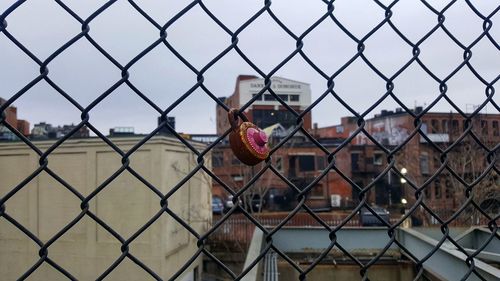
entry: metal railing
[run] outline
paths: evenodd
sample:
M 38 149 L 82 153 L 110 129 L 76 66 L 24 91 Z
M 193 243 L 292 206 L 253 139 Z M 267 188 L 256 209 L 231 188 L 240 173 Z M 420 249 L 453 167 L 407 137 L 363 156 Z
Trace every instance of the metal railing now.
M 483 211 L 472 195 L 476 184 L 489 173 L 499 173 L 497 162 L 498 143 L 492 148 L 485 146 L 474 132 L 472 119 L 488 104 L 500 113 L 500 108 L 493 98 L 499 74 L 489 81 L 478 73 L 471 62 L 474 47 L 483 39 L 492 44 L 498 52 L 500 47 L 490 31 L 499 6 L 486 16 L 477 9 L 472 1 L 465 1 L 472 12 L 483 21 L 482 32 L 469 44 L 462 43 L 445 25 L 445 13 L 458 1 L 452 1 L 439 11 L 425 0 L 420 2 L 437 17 L 437 21 L 431 29 L 417 41 L 410 40 L 391 20 L 397 0 L 388 5 L 375 1 L 385 15 L 384 19 L 361 38 L 354 35 L 337 17 L 335 11 L 335 1 L 321 1 L 324 5 L 324 14 L 301 34 L 294 33 L 274 12 L 272 1 L 265 0 L 261 8 L 235 30 L 231 29 L 200 0 L 193 1 L 166 22 L 160 24 L 134 1 L 129 0 L 130 7 L 147 20 L 159 34 L 158 38 L 127 63 L 122 64 L 95 39 L 90 32 L 93 21 L 118 1 L 108 1 L 84 19 L 61 0 L 55 0 L 56 4 L 81 26 L 81 31 L 45 58 L 40 58 L 30 50 L 31 46 L 25 44 L 9 31 L 9 17 L 21 7 L 32 3 L 20 0 L 15 2 L 0 14 L 0 35 L 36 63 L 40 73 L 16 93 L 7 93 L 10 97 L 1 107 L 0 125 L 7 128 L 39 155 L 39 167 L 28 177 L 0 197 L 0 219 L 9 222 L 39 246 L 39 260 L 18 279 L 26 279 L 43 264 L 47 264 L 71 280 L 77 279 L 71 273 L 51 259 L 50 247 L 69 230 L 85 217 L 94 220 L 121 243 L 121 255 L 97 279 L 102 280 L 120 265 L 124 259 L 129 259 L 157 280 L 174 280 L 182 274 L 196 258 L 203 254 L 217 264 L 233 279 L 241 279 L 271 250 L 290 264 L 294 261 L 273 244 L 273 235 L 278 231 L 300 211 L 306 213 L 321 226 L 328 230 L 331 242 L 324 254 L 336 247 L 359 266 L 361 275 L 366 281 L 368 269 L 376 263 L 383 253 L 364 263 L 356 259 L 337 242 L 335 233 L 350 223 L 362 207 L 366 208 L 385 225 L 390 241 L 386 248 L 394 244 L 412 258 L 417 270 L 417 278 L 422 275 L 424 263 L 438 250 L 440 245 L 447 240 L 454 244 L 459 251 L 468 257 L 464 266 L 469 270 L 462 280 L 474 275 L 481 279 L 480 273 L 476 271 L 474 258 L 486 247 L 486 242 L 473 253 L 468 252 L 449 236 L 449 225 L 467 208 L 474 208 L 487 220 L 491 235 L 490 239 L 499 239 L 497 222 L 500 215 L 493 216 Z M 206 158 L 214 147 L 228 136 L 230 128 L 203 150 L 198 150 L 168 124 L 165 117 L 199 88 L 218 105 L 228 111 L 229 107 L 217 98 L 204 83 L 204 74 L 231 51 L 235 51 L 265 82 L 260 92 L 238 110 L 240 115 L 267 91 L 284 107 L 295 116 L 297 126 L 289 135 L 272 148 L 270 155 L 263 166 L 243 188 L 236 190 L 219 179 L 206 164 Z M 234 197 L 235 201 L 266 171 L 271 171 L 298 194 L 296 207 L 280 222 L 268 229 L 252 214 L 237 204 L 205 233 L 198 233 L 169 208 L 168 203 L 173 194 L 198 171 L 203 171 Z M 7 122 L 4 111 L 32 88 L 43 80 L 80 112 L 81 120 L 71 132 L 56 141 L 49 149 L 42 151 L 25 136 Z M 81 213 L 47 241 L 43 241 L 22 224 L 10 215 L 5 203 L 43 171 L 60 183 L 80 201 Z M 48 167 L 48 156 L 84 126 L 113 149 L 122 159 L 122 167 L 87 195 L 82 194 Z M 89 203 L 124 171 L 128 171 L 157 195 L 161 208 L 155 216 L 129 237 L 123 237 L 89 209 Z M 87 41 L 121 72 L 121 78 L 87 105 L 83 105 L 50 78 L 49 71 L 51 62 L 78 41 Z M 93 109 L 103 101 L 120 86 L 127 87 L 152 108 L 165 120 L 127 152 L 119 148 L 89 121 Z M 198 251 L 172 276 L 160 276 L 130 252 L 130 246 L 139 235 L 155 223 L 156 219 L 164 215 L 171 216 L 185 228 L 197 239 Z M 197 156 L 197 166 L 165 195 L 129 165 L 131 156 L 164 127 Z M 165 109 L 155 103 L 129 79 L 129 69 L 155 48 L 163 46 L 197 76 L 193 86 Z M 170 43 L 168 33 L 170 27 L 194 7 L 198 7 L 227 34 L 230 44 L 202 68 L 197 68 Z M 265 246 L 258 258 L 240 273 L 234 272 L 208 251 L 206 241 L 230 219 L 235 211 L 241 212 L 243 216 L 264 233 Z M 266 73 L 252 61 L 238 45 L 240 34 L 262 15 L 267 15 L 295 42 L 296 48 L 270 71 Z M 299 189 L 272 165 L 271 156 L 298 131 L 327 155 L 328 162 L 321 174 L 305 188 Z M 271 87 L 271 77 L 296 57 L 300 57 L 328 84 L 320 96 L 304 111 L 298 112 L 276 94 Z M 357 119 L 358 128 L 354 133 L 331 152 L 302 127 L 303 117 L 327 97 L 333 97 Z M 332 169 L 359 191 L 359 203 L 346 218 L 333 224 L 325 221 L 306 204 L 306 197 L 315 184 Z M 303 48 L 308 34 L 326 20 L 332 22 L 357 45 L 355 55 L 333 73 L 327 73 L 314 63 Z M 388 164 L 379 176 L 366 186 L 359 186 L 335 166 L 335 156 L 349 144 L 358 134 L 364 134 L 385 154 Z M 350 64 L 358 60 L 363 61 L 386 85 L 386 92 L 366 111 L 359 113 L 335 92 L 335 83 Z M 407 140 L 390 150 L 372 137 L 365 127 L 366 119 L 373 109 L 389 98 L 393 99 L 402 109 L 414 119 L 414 128 Z M 390 171 L 403 178 L 414 192 L 415 202 L 400 219 L 393 223 L 386 223 L 368 204 L 367 195 L 374 187 L 376 181 L 385 176 Z M 440 226 L 443 238 L 424 258 L 418 259 L 396 239 L 395 230 L 420 207 L 426 210 Z M 381 27 L 388 27 L 412 49 L 412 57 L 390 76 L 384 75 L 364 54 L 366 41 Z M 410 138 L 421 135 L 430 146 L 439 151 L 441 166 L 424 184 L 418 184 L 397 170 L 395 156 L 408 142 Z M 396 78 L 411 65 L 419 65 L 439 86 L 439 94 L 434 101 L 417 114 L 400 101 L 393 91 Z M 422 130 L 422 118 L 440 101 L 446 101 L 464 118 L 466 127 L 459 137 L 445 149 L 433 143 Z M 463 186 L 466 199 L 448 219 L 441 218 L 424 202 L 424 190 L 444 171 L 451 173 Z M 420 58 L 420 46 L 438 30 L 443 31 L 463 52 L 463 61 L 456 67 L 450 66 L 448 75 L 441 77 L 428 68 Z M 488 163 L 479 179 L 469 183 L 458 176 L 450 167 L 447 156 L 452 149 L 460 145 L 464 137 L 471 137 L 487 154 Z M 461 68 L 468 68 L 484 87 L 485 95 L 480 106 L 471 113 L 463 112 L 448 94 L 448 82 Z M 292 265 L 300 274 L 300 280 L 306 280 L 308 274 L 325 256 L 321 255 L 305 268 Z

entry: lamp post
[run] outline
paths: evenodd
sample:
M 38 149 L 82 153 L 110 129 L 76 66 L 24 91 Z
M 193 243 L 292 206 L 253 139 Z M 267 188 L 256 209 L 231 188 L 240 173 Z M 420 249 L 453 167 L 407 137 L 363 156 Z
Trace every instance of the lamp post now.
M 403 205 L 401 211 L 401 212 L 403 215 L 406 211 L 406 206 L 407 202 L 404 185 L 407 181 L 404 177 L 402 177 L 400 178 L 401 188 L 401 204 Z M 401 167 L 400 173 L 404 176 L 407 174 L 408 170 L 404 167 L 402 169 Z
M 404 184 L 408 181 L 403 177 L 400 178 L 401 186 L 401 194 L 402 200 L 405 200 L 406 202 L 405 195 L 406 197 L 405 193 Z M 400 171 L 402 175 L 406 175 L 408 171 L 404 166 Z M 401 202 L 404 204 L 407 204 L 405 203 Z
M 404 217 L 406 212 L 406 207 L 407 201 L 404 197 L 402 198 L 401 199 L 401 203 L 403 206 L 401 209 L 401 216 Z M 410 224 L 411 220 L 406 219 L 403 223 L 403 227 L 407 227 L 406 228 L 410 226 Z

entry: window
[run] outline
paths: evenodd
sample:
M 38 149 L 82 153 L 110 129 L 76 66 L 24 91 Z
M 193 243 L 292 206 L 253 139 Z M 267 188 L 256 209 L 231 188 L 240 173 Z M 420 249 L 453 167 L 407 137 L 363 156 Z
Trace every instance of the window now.
M 488 124 L 487 120 L 481 120 L 480 125 L 481 123 L 481 132 L 483 136 L 487 136 L 488 134 Z
M 383 154 L 381 153 L 374 153 L 373 158 L 373 164 L 376 165 L 382 165 L 383 163 Z
M 431 193 L 431 186 L 429 185 L 427 185 L 424 190 L 425 196 L 425 198 L 430 199 L 431 199 L 432 194 Z
M 336 126 L 336 133 L 343 133 L 344 131 L 344 127 L 342 126 Z
M 193 270 L 193 281 L 200 281 L 199 270 L 198 266 L 196 266 Z
M 316 156 L 316 164 L 317 170 L 324 170 L 326 166 L 325 165 L 325 156 Z
M 284 101 L 288 101 L 288 95 L 283 95 L 281 94 L 277 96 L 279 97 L 279 98 Z
M 434 182 L 434 198 L 437 199 L 441 199 L 441 184 L 439 179 L 436 179 Z
M 276 100 L 272 95 L 266 94 L 264 96 L 264 100 L 267 101 L 272 101 Z
M 429 161 L 427 153 L 424 153 L 420 155 L 420 170 L 422 175 L 428 175 L 429 173 Z
M 442 120 L 442 125 L 441 123 L 442 131 L 443 133 L 447 133 L 449 132 L 448 125 L 448 120 Z
M 423 122 L 421 126 L 421 131 L 425 134 L 429 133 L 428 132 L 428 127 L 426 122 Z
M 276 157 L 275 164 L 275 166 L 276 170 L 281 171 L 283 171 L 283 158 L 281 157 Z
M 257 98 L 256 99 L 256 101 L 261 101 L 262 99 L 262 95 L 261 95 Z M 258 94 L 252 94 L 252 98 L 256 97 L 257 95 Z
M 493 121 L 492 124 L 493 132 L 493 136 L 499 136 L 500 134 L 499 129 L 499 125 L 498 121 Z
M 298 102 L 299 100 L 299 95 L 290 95 L 290 101 Z
M 296 117 L 292 113 L 287 110 L 273 110 L 257 109 L 252 111 L 253 119 L 253 123 L 257 125 L 257 126 L 261 128 L 265 128 L 278 123 L 287 129 L 296 125 L 297 121 Z
M 213 151 L 212 154 L 212 166 L 215 167 L 220 167 L 224 165 L 224 161 L 223 152 L 221 151 Z
M 231 160 L 231 164 L 236 165 L 238 165 L 242 163 L 233 155 Z
M 431 122 L 431 133 L 438 133 L 439 131 L 439 121 L 435 119 L 432 119 Z
M 441 166 L 441 163 L 439 155 L 434 155 L 433 158 L 433 166 L 436 170 L 437 169 Z
M 231 177 L 234 180 L 232 181 L 238 182 L 243 181 L 243 176 L 240 174 L 232 174 Z
M 447 199 L 452 198 L 453 193 L 452 184 L 450 179 L 447 179 L 445 183 L 445 196 Z
M 467 127 L 467 125 L 466 120 L 463 120 L 462 122 L 462 126 L 464 133 L 466 131 Z
M 359 171 L 359 153 L 351 153 L 351 170 L 354 171 Z
M 323 197 L 324 195 L 324 190 L 322 185 L 318 184 L 312 188 L 311 193 L 310 192 L 311 197 Z
M 313 171 L 315 170 L 314 155 L 302 155 L 298 157 L 299 161 L 299 171 L 305 172 L 308 171 Z
M 353 203 L 357 204 L 360 202 L 359 198 L 360 190 L 361 189 L 364 188 L 364 185 L 362 181 L 356 181 L 355 184 L 359 187 L 354 186 L 353 184 L 351 187 L 352 188 L 351 195 Z M 358 187 L 361 188 L 359 189 L 358 188 Z
M 459 124 L 458 120 L 452 120 L 451 125 L 452 123 L 452 133 L 458 133 L 459 131 Z

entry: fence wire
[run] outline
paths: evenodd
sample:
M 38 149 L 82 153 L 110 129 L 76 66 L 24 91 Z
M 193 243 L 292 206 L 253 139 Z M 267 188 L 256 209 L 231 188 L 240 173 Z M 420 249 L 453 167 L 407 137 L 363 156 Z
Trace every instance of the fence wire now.
M 493 25 L 492 17 L 498 12 L 500 6 L 487 15 L 482 14 L 471 1 L 465 1 L 469 9 L 483 21 L 481 34 L 468 45 L 461 42 L 445 25 L 445 13 L 458 1 L 452 1 L 439 11 L 425 0 L 420 0 L 437 18 L 437 22 L 425 35 L 415 42 L 409 39 L 391 20 L 393 13 L 392 9 L 398 0 L 386 5 L 379 1 L 374 1 L 385 13 L 385 18 L 360 39 L 342 24 L 335 14 L 335 1 L 324 1 L 324 14 L 301 34 L 294 33 L 273 11 L 272 1 L 265 0 L 262 7 L 236 30 L 231 30 L 199 0 L 192 2 L 165 23 L 158 23 L 134 1 L 128 0 L 129 4 L 159 32 L 159 37 L 125 65 L 121 64 L 96 41 L 89 32 L 93 21 L 118 1 L 108 1 L 85 19 L 60 0 L 54 1 L 81 26 L 81 31 L 46 58 L 39 58 L 22 42 L 9 32 L 8 19 L 20 7 L 31 3 L 19 0 L 12 4 L 0 15 L 0 33 L 38 65 L 40 74 L 32 80 L 0 106 L 0 123 L 11 131 L 23 142 L 39 155 L 39 167 L 0 199 L 0 217 L 9 222 L 39 246 L 39 260 L 18 279 L 26 279 L 45 262 L 71 280 L 77 280 L 74 276 L 50 258 L 50 246 L 85 217 L 92 219 L 121 243 L 121 255 L 97 279 L 102 280 L 127 259 L 138 265 L 156 280 L 175 280 L 202 254 L 217 264 L 233 279 L 237 280 L 243 277 L 270 252 L 274 252 L 300 273 L 299 280 L 306 280 L 308 274 L 335 247 L 360 268 L 360 274 L 366 281 L 369 268 L 377 263 L 391 245 L 396 245 L 410 257 L 416 265 L 417 274 L 416 281 L 424 272 L 423 264 L 430 259 L 447 239 L 462 253 L 467 256 L 465 266 L 469 269 L 462 281 L 473 275 L 485 280 L 476 269 L 474 259 L 492 239 L 499 239 L 497 221 L 500 215 L 493 216 L 482 210 L 471 194 L 482 177 L 493 172 L 500 174 L 496 161 L 499 144 L 489 149 L 474 132 L 472 119 L 489 103 L 500 113 L 500 108 L 493 98 L 499 75 L 490 81 L 481 76 L 471 63 L 472 51 L 479 41 L 485 38 L 499 51 L 500 46 L 490 32 Z M 231 110 L 204 85 L 204 74 L 220 60 L 233 50 L 256 72 L 264 79 L 265 84 L 261 91 L 238 110 L 240 115 L 267 91 L 287 110 L 295 116 L 297 126 L 291 133 L 272 148 L 270 155 L 263 166 L 243 188 L 236 190 L 219 179 L 206 164 L 205 156 L 228 136 L 230 129 L 201 151 L 196 149 L 167 123 L 167 115 L 199 88 L 218 105 L 226 110 Z M 81 112 L 81 122 L 69 133 L 59 139 L 45 151 L 41 151 L 26 137 L 7 122 L 5 110 L 28 91 L 42 81 L 44 81 Z M 5 203 L 43 171 L 47 173 L 80 200 L 81 213 L 45 243 L 10 215 Z M 87 196 L 83 195 L 48 167 L 48 156 L 84 126 L 88 128 L 121 156 L 122 166 Z M 49 64 L 74 44 L 85 39 L 121 72 L 121 78 L 88 105 L 83 106 L 49 77 Z M 89 209 L 89 203 L 124 171 L 128 171 L 158 196 L 161 209 L 135 233 L 129 237 L 123 237 Z M 89 122 L 92 110 L 119 87 L 125 85 L 150 106 L 165 120 L 128 151 L 123 151 Z M 164 214 L 169 215 L 196 237 L 198 249 L 172 277 L 161 277 L 130 252 L 130 244 Z M 131 156 L 164 127 L 197 156 L 197 166 L 165 195 L 129 165 Z M 161 45 L 165 47 L 196 75 L 196 83 L 179 98 L 165 109 L 157 105 L 129 80 L 129 69 L 151 51 Z M 198 233 L 179 216 L 169 208 L 168 203 L 173 194 L 198 171 L 204 171 L 234 197 L 235 206 L 205 233 Z M 198 69 L 175 48 L 171 45 L 167 34 L 170 27 L 194 7 L 199 7 L 232 39 L 229 45 L 202 68 Z M 240 212 L 257 227 L 264 232 L 265 244 L 261 253 L 253 263 L 238 274 L 234 272 L 208 250 L 207 241 L 236 211 Z M 268 170 L 283 180 L 289 187 L 298 193 L 296 206 L 283 221 L 271 229 L 266 228 L 239 203 L 239 198 Z M 273 244 L 273 235 L 300 211 L 304 211 L 328 231 L 331 243 L 308 267 L 302 268 Z M 259 68 L 238 45 L 239 35 L 260 17 L 268 14 L 278 26 L 296 42 L 296 48 L 283 60 L 267 73 Z M 272 155 L 299 131 L 327 156 L 328 164 L 318 177 L 305 188 L 300 189 L 278 171 L 271 163 Z M 327 88 L 311 105 L 301 112 L 297 112 L 276 94 L 271 87 L 271 77 L 295 57 L 300 57 L 327 82 Z M 306 203 L 306 197 L 313 187 L 318 182 L 331 170 L 335 171 L 355 188 L 359 189 L 359 203 L 349 216 L 336 225 L 330 225 L 320 218 Z M 302 127 L 305 116 L 328 96 L 332 96 L 357 119 L 357 130 L 331 152 Z M 386 226 L 389 239 L 386 248 L 365 264 L 338 244 L 336 233 L 348 223 L 362 208 L 366 208 Z M 327 73 L 317 66 L 303 49 L 304 40 L 309 34 L 324 21 L 331 21 L 357 45 L 357 53 L 333 73 Z M 386 155 L 388 164 L 382 173 L 367 186 L 359 186 L 335 166 L 335 156 L 359 134 L 364 134 Z M 366 111 L 359 113 L 339 96 L 334 89 L 336 79 L 350 64 L 361 59 L 386 85 L 386 92 Z M 395 224 L 388 223 L 376 213 L 367 201 L 367 196 L 377 180 L 387 175 L 390 171 L 405 179 L 414 192 L 415 203 Z M 392 149 L 388 149 L 374 138 L 365 127 L 367 115 L 385 100 L 391 98 L 414 119 L 414 129 L 403 143 Z M 419 260 L 397 240 L 395 230 L 419 208 L 423 208 L 440 224 L 443 237 L 430 253 Z M 378 30 L 385 26 L 390 27 L 412 50 L 413 56 L 391 76 L 385 76 L 365 55 L 365 42 Z M 420 136 L 440 154 L 441 167 L 421 186 L 395 168 L 396 155 L 415 136 Z M 416 113 L 406 106 L 394 93 L 394 80 L 413 64 L 420 66 L 439 86 L 440 93 L 422 112 Z M 465 120 L 466 128 L 457 140 L 444 149 L 434 143 L 422 129 L 422 117 L 441 100 L 448 102 Z M 443 171 L 448 171 L 463 185 L 466 199 L 460 207 L 446 220 L 437 215 L 425 202 L 423 192 Z M 438 30 L 443 31 L 463 52 L 463 61 L 454 68 L 450 66 L 448 76 L 441 78 L 426 66 L 420 58 L 420 46 Z M 489 239 L 473 253 L 469 253 L 450 236 L 449 225 L 467 208 L 474 208 L 488 220 L 488 227 L 492 233 Z M 470 137 L 486 151 L 488 164 L 479 180 L 469 183 L 458 176 L 449 165 L 448 153 L 460 144 L 465 137 Z M 485 98 L 481 105 L 471 113 L 463 112 L 447 94 L 447 83 L 461 68 L 468 68 L 484 86 Z

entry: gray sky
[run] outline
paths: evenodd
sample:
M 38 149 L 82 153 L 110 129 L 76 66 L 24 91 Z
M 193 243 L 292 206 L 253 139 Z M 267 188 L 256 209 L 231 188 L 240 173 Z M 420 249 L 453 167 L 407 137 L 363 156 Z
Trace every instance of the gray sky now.
M 120 71 L 83 38 L 49 64 L 50 78 L 80 103 L 85 106 L 120 79 Z M 42 60 L 82 30 L 80 24 L 52 0 L 28 1 L 7 18 L 8 30 Z M 90 35 L 105 49 L 124 65 L 158 38 L 159 32 L 126 1 L 119 0 L 90 24 Z M 158 46 L 130 69 L 130 81 L 159 106 L 165 108 L 196 83 L 196 76 L 162 44 Z M 230 44 L 231 38 L 208 17 L 198 5 L 167 29 L 169 42 L 199 70 Z M 148 133 L 156 127 L 156 112 L 124 84 L 90 112 L 91 123 L 106 134 L 111 126 L 133 126 L 138 133 Z M 295 49 L 295 42 L 265 13 L 239 35 L 238 45 L 259 68 L 267 73 L 277 65 Z M 334 73 L 356 53 L 356 44 L 335 25 L 331 19 L 327 19 L 304 39 L 304 51 L 326 74 Z M 45 121 L 56 125 L 80 122 L 80 113 L 43 80 L 13 104 L 18 107 L 19 117 L 34 123 Z M 359 58 L 335 79 L 335 91 L 358 112 L 363 112 L 385 92 L 385 83 Z M 7 39 L 5 35 L 0 34 L 0 97 L 9 98 L 39 74 L 38 66 Z M 387 24 L 366 41 L 365 56 L 387 76 L 391 76 L 412 57 L 412 50 Z M 176 117 L 178 131 L 194 133 L 215 133 L 215 103 L 201 90 L 197 90 L 170 114 Z M 336 0 L 334 14 L 356 37 L 361 38 L 383 19 L 384 11 L 371 0 Z M 462 61 L 463 52 L 443 31 L 439 30 L 421 45 L 421 60 L 442 79 Z M 438 85 L 415 63 L 394 81 L 396 94 L 408 107 L 429 104 L 439 95 Z M 437 17 L 418 0 L 401 0 L 393 9 L 393 22 L 411 41 L 416 42 L 437 23 Z M 321 1 L 275 0 L 270 8 L 298 36 L 326 12 L 327 6 Z M 237 74 L 257 74 L 254 70 L 243 61 L 235 51 L 231 51 L 205 73 L 205 85 L 218 97 L 232 94 Z M 445 25 L 460 40 L 468 46 L 482 31 L 482 20 L 462 1 L 458 1 L 446 13 Z M 234 31 L 264 5 L 262 1 L 206 0 L 205 4 L 218 18 Z M 471 108 L 470 104 L 480 104 L 485 98 L 484 85 L 465 68 L 448 82 L 448 94 L 464 111 Z M 326 90 L 326 81 L 298 55 L 275 74 L 283 77 L 311 83 L 313 101 Z M 500 74 L 500 53 L 486 37 L 473 48 L 472 64 L 486 80 L 491 81 Z M 188 1 L 143 1 L 135 1 L 158 22 L 162 25 L 190 2 Z M 328 97 L 313 110 L 313 121 L 322 126 L 337 124 L 341 116 L 350 114 L 332 97 Z M 106 1 L 88 0 L 63 1 L 84 19 Z M 500 4 L 498 0 L 474 1 L 482 14 L 489 14 Z M 490 33 L 497 41 L 500 37 L 499 12 L 491 19 L 494 23 Z M 371 115 L 383 109 L 393 109 L 398 106 L 394 101 L 388 100 L 376 108 Z M 452 108 L 444 100 L 437 104 L 434 111 L 448 111 Z M 431 4 L 439 10 L 449 1 L 431 0 Z M 0 1 L 1 12 L 15 1 Z M 486 110 L 491 113 L 498 113 L 491 105 Z M 494 99 L 499 102 L 498 93 Z

